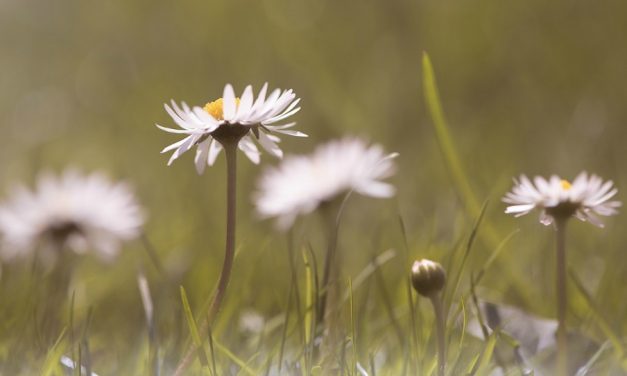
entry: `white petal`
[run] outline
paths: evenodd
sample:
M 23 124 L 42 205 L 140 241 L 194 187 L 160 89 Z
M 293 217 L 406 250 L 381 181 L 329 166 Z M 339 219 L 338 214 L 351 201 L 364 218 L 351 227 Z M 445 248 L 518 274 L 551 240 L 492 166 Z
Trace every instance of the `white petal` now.
M 258 111 L 262 109 L 265 103 L 265 99 L 268 85 L 267 81 L 263 86 L 259 93 L 255 102 L 250 111 L 251 116 L 255 116 L 253 115 Z
M 175 122 L 178 125 L 182 128 L 185 129 L 189 130 L 190 129 L 194 129 L 195 127 L 189 124 L 167 104 L 163 104 L 166 111 Z M 172 103 L 174 107 L 175 105 L 174 101 L 173 100 Z
M 175 150 L 170 159 L 168 163 L 168 166 L 181 155 L 191 148 L 193 146 L 200 136 L 198 135 L 192 135 L 186 138 L 185 138 L 183 143 Z
M 372 181 L 357 188 L 356 187 L 356 191 L 361 194 L 368 196 L 382 198 L 388 198 L 394 196 L 396 190 L 392 185 L 382 182 Z
M 548 214 L 544 211 L 542 211 L 540 215 L 540 223 L 541 223 L 546 226 L 548 226 L 552 224 L 553 222 L 553 217 Z
M 505 213 L 509 214 L 514 213 L 527 213 L 531 210 L 535 208 L 535 204 L 522 204 L 520 205 L 516 205 L 510 206 L 506 208 Z
M 280 89 L 275 89 L 264 103 L 262 108 L 258 109 L 254 114 L 251 114 L 250 122 L 259 122 L 266 118 L 267 114 L 271 112 L 280 94 Z
M 265 125 L 267 124 L 271 124 L 284 120 L 284 119 L 293 115 L 302 109 L 299 107 L 287 112 L 267 120 L 266 120 L 261 123 Z
M 269 125 L 265 127 L 273 131 L 286 129 L 289 128 L 294 127 L 292 126 L 296 125 L 296 122 L 293 122 L 282 125 Z
M 250 140 L 249 136 L 244 136 L 240 141 L 238 145 L 239 149 L 243 151 L 248 158 L 255 164 L 259 164 L 260 160 L 260 154 L 257 148 L 254 143 Z
M 198 145 L 195 157 L 195 164 L 198 175 L 203 174 L 203 173 L 207 165 L 207 160 L 211 141 L 209 138 L 204 141 Z
M 225 121 L 231 122 L 235 116 L 236 112 L 236 105 L 235 96 L 233 88 L 230 84 L 227 84 L 224 89 L 223 96 L 223 117 Z
M 279 158 L 283 158 L 283 153 L 282 151 L 275 142 L 277 142 L 279 138 L 273 138 L 266 134 L 262 131 L 260 131 L 258 140 L 262 147 L 271 154 Z
M 165 153 L 178 148 L 192 136 L 189 136 L 185 138 L 166 147 L 161 151 L 161 153 Z
M 242 95 L 239 105 L 237 109 L 237 115 L 234 121 L 237 122 L 245 122 L 248 118 L 250 116 L 251 108 L 253 104 L 253 93 L 252 86 L 248 85 L 245 89 Z
M 155 124 L 158 128 L 169 133 L 180 134 L 191 134 L 195 132 L 194 130 L 184 129 L 175 129 L 164 127 L 158 124 Z
M 299 131 L 289 130 L 273 130 L 274 132 L 283 134 L 296 137 L 308 137 L 308 135 L 304 133 Z
M 214 164 L 217 157 L 222 149 L 222 145 L 217 141 L 214 139 L 212 139 L 208 155 L 208 163 L 211 167 Z
M 198 119 L 204 123 L 209 132 L 214 130 L 222 123 L 219 121 L 201 107 L 195 106 L 192 111 Z

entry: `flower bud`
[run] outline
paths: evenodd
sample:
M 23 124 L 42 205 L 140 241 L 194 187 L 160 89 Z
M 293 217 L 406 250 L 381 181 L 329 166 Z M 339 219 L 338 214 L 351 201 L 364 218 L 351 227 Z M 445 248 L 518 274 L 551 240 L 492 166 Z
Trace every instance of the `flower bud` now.
M 426 297 L 430 297 L 442 290 L 446 281 L 446 275 L 445 271 L 439 263 L 424 259 L 413 262 L 411 275 L 413 288 L 420 294 Z

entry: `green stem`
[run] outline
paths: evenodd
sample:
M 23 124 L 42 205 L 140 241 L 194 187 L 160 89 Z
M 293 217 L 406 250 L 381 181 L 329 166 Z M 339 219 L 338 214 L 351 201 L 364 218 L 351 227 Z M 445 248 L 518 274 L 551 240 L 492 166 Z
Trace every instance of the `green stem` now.
M 329 219 L 330 224 L 328 232 L 328 245 L 324 265 L 322 283 L 321 282 L 322 292 L 320 298 L 317 315 L 317 320 L 319 324 L 322 324 L 326 312 L 327 298 L 329 292 L 330 286 L 329 282 L 337 248 L 338 228 L 335 220 L 331 220 L 333 216 L 328 215 L 324 217 Z
M 211 323 L 219 311 L 223 299 L 229 282 L 235 253 L 235 238 L 236 216 L 236 180 L 237 144 L 228 144 L 224 146 L 226 156 L 227 172 L 227 217 L 226 230 L 225 255 L 222 270 L 216 291 L 209 310 L 207 317 L 208 322 Z
M 227 199 L 226 232 L 225 255 L 221 273 L 219 278 L 217 287 L 213 296 L 207 315 L 200 325 L 199 332 L 202 334 L 207 333 L 210 326 L 213 322 L 221 307 L 229 282 L 234 259 L 235 249 L 236 207 L 236 183 L 237 161 L 237 142 L 222 142 L 226 156 L 227 184 Z M 174 376 L 182 376 L 191 363 L 198 349 L 193 344 L 175 370 Z
M 324 203 L 320 206 L 320 210 L 329 227 L 328 232 L 328 244 L 323 272 L 322 286 L 321 284 L 322 292 L 317 309 L 317 320 L 320 324 L 323 322 L 326 311 L 327 298 L 331 273 L 333 265 L 333 261 L 335 261 L 337 250 L 338 235 L 341 216 L 347 202 L 351 195 L 352 191 L 349 191 L 343 198 L 341 202 L 336 199 L 332 201 Z
M 568 343 L 566 327 L 567 296 L 566 279 L 566 258 L 565 239 L 567 219 L 557 219 L 556 223 L 556 279 L 557 309 L 558 326 L 557 333 L 557 376 L 564 376 L 568 375 Z
M 438 376 L 445 376 L 446 358 L 445 330 L 444 312 L 443 311 L 441 293 L 434 293 L 430 298 L 433 306 L 436 322 L 436 328 L 438 347 Z

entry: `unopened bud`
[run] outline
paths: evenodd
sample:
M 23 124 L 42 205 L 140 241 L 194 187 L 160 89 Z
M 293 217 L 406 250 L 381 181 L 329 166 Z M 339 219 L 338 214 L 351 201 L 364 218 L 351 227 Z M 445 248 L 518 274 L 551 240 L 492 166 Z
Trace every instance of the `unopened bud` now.
M 412 266 L 412 272 L 411 277 L 413 286 L 418 293 L 426 297 L 431 297 L 436 293 L 442 290 L 446 281 L 446 275 L 445 271 L 439 263 L 424 259 L 415 262 Z

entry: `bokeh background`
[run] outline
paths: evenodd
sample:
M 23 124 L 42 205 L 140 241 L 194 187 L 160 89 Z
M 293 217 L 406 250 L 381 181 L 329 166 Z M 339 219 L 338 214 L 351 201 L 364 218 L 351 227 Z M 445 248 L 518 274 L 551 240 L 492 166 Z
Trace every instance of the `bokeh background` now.
M 392 247 L 398 255 L 381 269 L 384 285 L 398 306 L 404 305 L 408 260 L 422 256 L 444 261 L 469 234 L 476 217 L 464 209 L 443 158 L 422 94 L 421 61 L 423 51 L 430 53 L 452 136 L 477 201 L 489 200 L 485 219 L 498 241 L 517 228 L 521 231 L 509 242 L 479 288 L 483 298 L 511 304 L 538 315 L 553 317 L 552 234 L 531 216 L 518 220 L 505 216 L 500 198 L 510 187 L 513 175 L 557 173 L 569 179 L 584 169 L 615 181 L 622 196 L 626 189 L 627 95 L 627 3 L 618 0 L 594 1 L 402 0 L 387 1 L 275 0 L 245 1 L 82 1 L 0 0 L 0 196 L 15 182 L 31 183 L 39 171 L 77 167 L 85 171 L 98 170 L 131 183 L 149 216 L 145 231 L 167 272 L 167 278 L 157 272 L 139 241 L 128 245 L 118 262 L 106 265 L 86 257 L 75 272 L 77 321 L 85 320 L 90 306 L 94 310 L 89 331 L 94 363 L 106 371 L 124 370 L 138 359 L 147 333 L 135 278 L 140 268 L 146 273 L 152 286 L 164 357 L 176 360 L 188 333 L 181 311 L 177 285 L 184 285 L 198 314 L 217 278 L 222 260 L 225 202 L 224 159 L 198 177 L 190 153 L 166 168 L 167 156 L 158 152 L 179 138 L 158 130 L 153 124 L 173 125 L 162 104 L 172 99 L 200 105 L 220 97 L 225 83 L 232 83 L 240 94 L 246 85 L 292 88 L 302 100 L 302 109 L 294 119 L 310 139 L 283 138 L 282 147 L 287 154 L 310 152 L 319 142 L 352 134 L 384 145 L 386 150 L 399 152 L 396 198 L 384 201 L 355 197 L 348 202 L 339 240 L 345 276 L 354 276 L 376 255 Z M 269 319 L 284 312 L 291 278 L 285 235 L 255 215 L 251 199 L 256 179 L 264 167 L 278 162 L 265 154 L 260 167 L 240 158 L 238 253 L 232 283 L 216 335 L 235 350 L 243 347 L 234 318 L 251 309 Z M 621 339 L 627 330 L 627 304 L 624 300 L 627 240 L 625 215 L 608 219 L 605 230 L 578 223 L 571 226 L 569 263 L 590 291 L 612 329 Z M 49 343 L 24 336 L 17 317 L 27 297 L 23 273 L 28 273 L 28 265 L 3 266 L 1 355 L 8 360 L 16 343 L 45 350 Z M 324 247 L 323 222 L 314 214 L 300 223 L 296 230 L 297 247 L 310 243 L 320 258 Z M 355 294 L 368 313 L 363 320 L 385 319 L 381 290 L 365 289 Z M 496 244 L 481 235 L 469 259 L 468 273 L 483 264 Z M 591 312 L 581 296 L 572 293 L 573 321 L 584 326 Z M 410 247 L 405 254 L 398 217 L 403 217 Z M 603 337 L 593 325 L 587 326 L 590 337 Z M 297 250 L 298 271 L 303 263 Z

